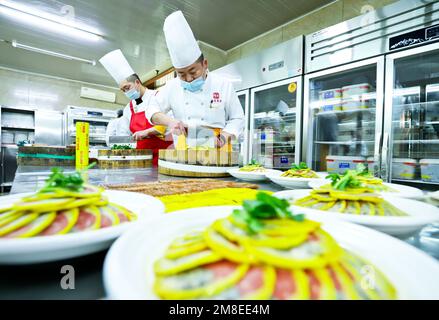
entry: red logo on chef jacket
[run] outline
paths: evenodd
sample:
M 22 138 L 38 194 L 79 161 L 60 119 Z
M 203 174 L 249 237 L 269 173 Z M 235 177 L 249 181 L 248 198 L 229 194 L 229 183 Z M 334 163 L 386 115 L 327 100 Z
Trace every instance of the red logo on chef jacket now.
M 222 102 L 222 100 L 220 98 L 220 93 L 218 92 L 214 92 L 213 95 L 213 101 L 211 102 Z

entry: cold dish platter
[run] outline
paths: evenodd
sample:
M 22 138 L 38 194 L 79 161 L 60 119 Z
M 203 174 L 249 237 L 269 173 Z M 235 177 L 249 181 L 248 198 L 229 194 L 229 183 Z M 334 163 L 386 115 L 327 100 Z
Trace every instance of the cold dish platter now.
M 61 169 L 53 168 L 52 173 L 47 180 L 45 186 L 34 194 L 20 194 L 0 197 L 0 264 L 44 262 L 68 258 L 94 252 L 108 247 L 114 239 L 138 220 L 164 213 L 164 206 L 160 201 L 152 197 L 134 193 L 119 191 L 106 191 L 102 188 L 86 184 L 81 172 L 65 175 Z
M 423 192 L 419 189 L 414 187 L 398 184 L 388 183 L 384 183 L 382 179 L 375 177 L 369 173 L 367 169 L 364 165 L 361 164 L 357 166 L 356 171 L 356 179 L 360 181 L 364 187 L 367 187 L 375 192 L 380 193 L 387 195 L 406 198 L 415 199 L 419 200 L 424 198 Z M 330 187 L 328 180 L 324 179 L 309 181 L 309 187 L 313 189 L 317 189 Z M 332 176 L 339 177 L 337 176 L 343 177 L 343 175 L 335 174 L 331 174 L 325 177 L 330 180 Z
M 321 181 L 324 177 L 324 175 L 317 173 L 309 168 L 304 161 L 298 165 L 293 164 L 291 168 L 284 172 L 270 172 L 265 175 L 273 182 L 283 187 L 288 189 L 307 188 L 309 183 L 312 181 Z
M 281 171 L 273 170 L 265 168 L 260 164 L 255 161 L 251 161 L 251 163 L 242 167 L 228 170 L 229 174 L 238 179 L 246 181 L 262 181 L 267 180 L 266 175 L 270 173 L 281 173 Z
M 110 299 L 404 299 L 438 298 L 439 279 L 434 276 L 439 270 L 439 265 L 435 260 L 407 244 L 381 233 L 359 226 L 322 216 L 310 220 L 297 210 L 292 212 L 288 202 L 261 192 L 257 194 L 256 200 L 244 200 L 242 207 L 214 207 L 190 209 L 155 220 L 153 225 L 134 228 L 117 240 L 106 257 L 104 268 L 104 284 Z M 365 277 L 365 272 L 373 273 L 373 281 Z M 409 275 L 415 273 L 420 276 L 415 279 Z M 387 259 L 391 255 L 396 258 Z
M 412 200 L 384 195 L 377 188 L 366 182 L 356 170 L 348 170 L 344 175 L 330 174 L 328 177 L 332 182 L 312 190 L 295 190 L 276 193 L 275 196 L 288 200 L 294 208 L 299 208 L 310 214 L 321 214 L 361 224 L 395 236 L 407 237 L 428 224 L 439 220 L 439 209 L 429 204 Z

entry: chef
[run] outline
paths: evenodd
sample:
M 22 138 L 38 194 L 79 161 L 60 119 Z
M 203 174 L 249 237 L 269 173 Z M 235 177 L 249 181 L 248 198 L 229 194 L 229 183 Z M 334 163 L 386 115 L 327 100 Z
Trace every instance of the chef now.
M 178 77 L 168 82 L 159 92 L 157 96 L 160 103 L 160 109 L 154 106 L 147 109 L 146 116 L 151 123 L 168 126 L 171 131 L 176 134 L 186 133 L 188 123 L 197 123 L 222 130 L 217 130 L 217 146 L 221 147 L 235 138 L 239 138 L 244 126 L 244 115 L 242 107 L 231 82 L 217 75 L 209 73 L 208 64 L 201 51 L 191 29 L 181 11 L 176 11 L 166 18 L 163 29 L 172 63 L 176 70 Z M 166 115 L 171 109 L 174 119 Z
M 117 109 L 117 117 L 114 119 L 110 120 L 107 126 L 106 131 L 106 143 L 108 147 L 109 145 L 109 138 L 112 136 L 117 136 L 118 134 L 118 125 L 119 121 L 123 114 L 123 109 L 119 109 L 118 111 Z
M 165 141 L 164 135 L 166 128 L 162 126 L 155 126 L 150 123 L 145 116 L 145 112 L 149 107 L 158 108 L 158 103 L 155 97 L 157 91 L 149 90 L 143 86 L 138 76 L 133 70 L 120 50 L 114 50 L 100 59 L 101 63 L 114 79 L 130 101 L 123 111 L 123 116 L 119 119 L 117 134 L 123 136 L 128 136 L 132 135 L 137 142 L 137 149 L 149 149 L 153 151 L 153 164 L 158 164 L 158 149 L 166 149 L 173 143 L 169 141 Z

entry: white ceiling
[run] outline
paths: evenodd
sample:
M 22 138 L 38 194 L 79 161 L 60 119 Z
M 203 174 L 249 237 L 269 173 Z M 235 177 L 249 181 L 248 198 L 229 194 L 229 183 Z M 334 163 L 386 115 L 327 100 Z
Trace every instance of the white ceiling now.
M 45 0 L 11 0 L 16 3 L 20 3 L 59 16 L 64 16 L 62 9 L 67 5 L 73 7 L 75 21 L 80 22 L 99 31 L 103 38 L 97 42 L 79 40 L 35 26 L 0 13 L 0 38 L 9 41 L 16 40 L 21 43 L 90 60 L 96 60 L 109 51 L 120 48 L 136 72 L 142 75 L 154 70 L 168 60 L 168 54 L 162 31 L 163 22 L 166 16 L 176 10 L 182 10 L 198 39 L 224 50 L 230 49 L 239 44 L 295 18 L 333 1 L 330 0 L 165 0 L 73 0 L 69 1 Z M 113 86 L 113 81 L 99 63 L 95 66 L 48 56 L 15 48 L 8 43 L 0 41 L 0 65 L 7 67 L 83 81 Z

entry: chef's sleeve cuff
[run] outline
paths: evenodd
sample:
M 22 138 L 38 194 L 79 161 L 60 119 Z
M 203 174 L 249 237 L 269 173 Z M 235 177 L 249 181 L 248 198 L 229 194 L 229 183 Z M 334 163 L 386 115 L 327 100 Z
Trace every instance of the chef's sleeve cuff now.
M 145 115 L 148 121 L 152 124 L 153 124 L 152 119 L 153 115 L 162 111 L 161 110 L 159 107 L 153 106 L 149 106 L 145 112 Z

